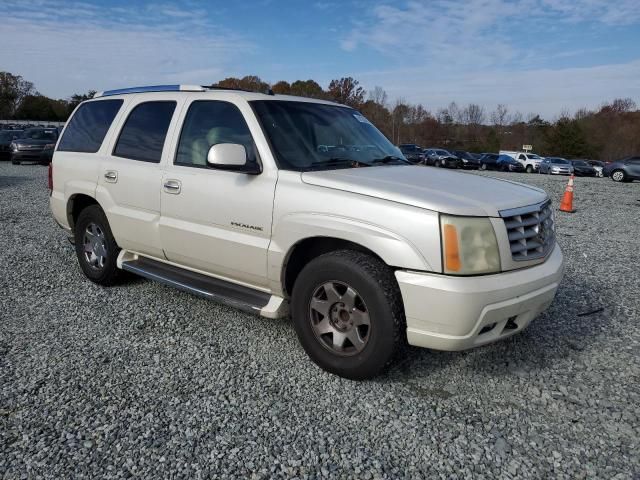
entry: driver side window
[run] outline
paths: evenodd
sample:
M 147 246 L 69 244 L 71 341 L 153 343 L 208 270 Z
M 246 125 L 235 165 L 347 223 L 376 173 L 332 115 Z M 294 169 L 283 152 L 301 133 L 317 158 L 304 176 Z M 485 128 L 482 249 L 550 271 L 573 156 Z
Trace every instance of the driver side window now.
M 242 144 L 246 149 L 248 163 L 257 163 L 257 150 L 248 127 L 240 110 L 234 105 L 226 101 L 206 101 L 194 101 L 190 106 L 184 121 L 174 163 L 178 165 L 201 167 L 207 167 L 207 155 L 211 146 L 222 143 Z

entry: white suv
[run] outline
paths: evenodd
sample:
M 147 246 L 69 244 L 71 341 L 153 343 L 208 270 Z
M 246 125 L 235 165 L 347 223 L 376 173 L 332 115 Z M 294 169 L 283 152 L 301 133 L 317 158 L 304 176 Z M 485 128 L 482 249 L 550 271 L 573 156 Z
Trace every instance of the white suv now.
M 356 110 L 330 102 L 287 96 L 186 86 L 158 86 L 101 92 L 75 109 L 56 146 L 51 171 L 51 209 L 57 222 L 72 235 L 81 268 L 90 281 L 111 286 L 123 270 L 271 318 L 291 315 L 298 337 L 309 356 L 325 370 L 358 380 L 376 375 L 405 344 L 443 350 L 460 350 L 499 340 L 519 331 L 551 304 L 563 273 L 563 256 L 555 240 L 552 209 L 545 191 L 507 181 L 410 165 L 398 150 Z

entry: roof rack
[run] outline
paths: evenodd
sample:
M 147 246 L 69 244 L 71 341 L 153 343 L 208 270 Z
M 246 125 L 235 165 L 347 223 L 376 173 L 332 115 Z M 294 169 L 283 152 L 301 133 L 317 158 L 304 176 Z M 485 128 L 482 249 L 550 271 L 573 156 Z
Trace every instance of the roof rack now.
M 195 85 L 156 85 L 152 86 L 142 86 L 111 90 L 96 93 L 93 98 L 116 95 L 127 94 L 150 92 L 189 91 L 204 92 L 207 87 Z
M 273 91 L 269 89 L 265 92 L 258 92 L 240 88 L 215 86 L 181 85 L 155 85 L 153 86 L 145 86 L 133 87 L 104 91 L 95 93 L 93 97 L 94 98 L 117 95 L 151 92 L 173 92 L 180 91 L 203 92 L 209 90 L 239 91 L 253 93 L 264 93 L 268 95 L 274 95 Z

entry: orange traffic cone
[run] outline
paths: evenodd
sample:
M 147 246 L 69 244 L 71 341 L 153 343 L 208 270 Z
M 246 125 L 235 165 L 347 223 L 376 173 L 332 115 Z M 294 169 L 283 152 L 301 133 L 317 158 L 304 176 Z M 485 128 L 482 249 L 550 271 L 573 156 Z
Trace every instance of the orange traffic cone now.
M 565 212 L 572 213 L 576 211 L 573 208 L 573 201 L 574 181 L 574 177 L 573 173 L 570 177 L 563 196 L 560 206 L 559 210 Z

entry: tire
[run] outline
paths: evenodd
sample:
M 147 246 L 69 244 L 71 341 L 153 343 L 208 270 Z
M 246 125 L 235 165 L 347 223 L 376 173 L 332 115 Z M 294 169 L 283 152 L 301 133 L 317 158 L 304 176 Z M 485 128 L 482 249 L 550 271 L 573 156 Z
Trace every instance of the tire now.
M 441 167 L 441 164 L 440 160 L 435 160 L 434 163 L 434 167 L 438 167 L 437 168 Z
M 626 175 L 624 171 L 619 169 L 615 170 L 611 173 L 611 179 L 615 182 L 625 182 L 626 180 Z
M 97 205 L 91 205 L 82 210 L 77 219 L 74 231 L 75 247 L 80 266 L 85 276 L 95 283 L 105 286 L 114 285 L 119 275 L 119 271 L 117 267 L 117 259 L 120 249 L 115 241 L 106 217 L 102 209 Z M 92 249 L 85 252 L 85 244 Z
M 12 159 L 11 162 L 14 165 L 20 165 L 20 161 L 18 160 L 16 160 Z
M 533 167 L 531 165 L 527 165 L 526 168 L 526 173 L 533 173 Z
M 291 302 L 293 322 L 298 337 L 305 351 L 314 362 L 324 370 L 348 379 L 359 380 L 372 378 L 381 372 L 403 348 L 406 343 L 406 325 L 400 291 L 391 269 L 380 260 L 364 253 L 350 250 L 341 250 L 319 256 L 305 266 L 296 280 L 293 290 Z
M 483 163 L 481 163 L 480 168 L 480 170 L 486 171 L 487 169 L 487 164 Z

